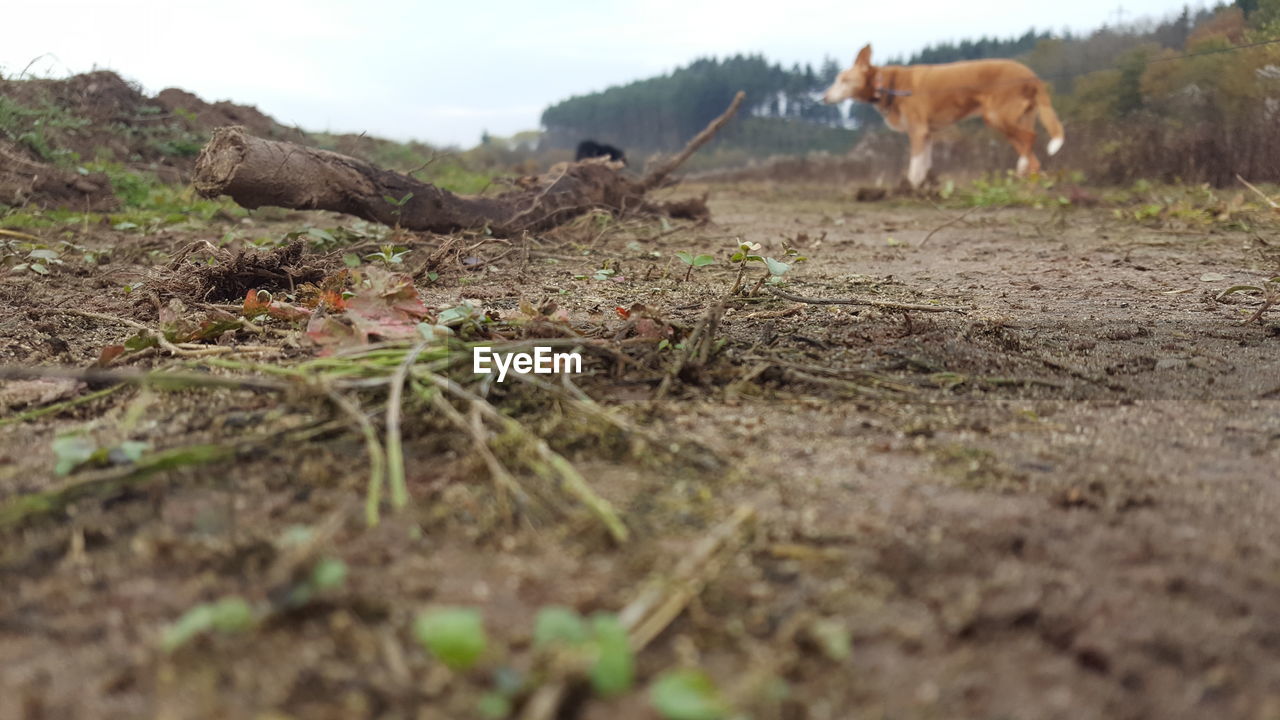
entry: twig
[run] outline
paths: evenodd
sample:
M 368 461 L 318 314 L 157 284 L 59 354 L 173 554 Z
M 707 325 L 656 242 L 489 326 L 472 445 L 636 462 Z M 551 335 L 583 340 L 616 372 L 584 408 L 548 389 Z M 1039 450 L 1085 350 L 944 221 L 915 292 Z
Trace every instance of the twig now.
M 735 115 L 745 98 L 745 92 L 739 90 L 727 110 L 714 120 L 703 130 L 686 144 L 685 148 L 676 156 L 649 173 L 641 182 L 640 187 L 646 192 L 657 187 L 695 152 L 707 142 Z
M 0 236 L 7 236 L 29 241 L 30 242 L 43 242 L 43 240 L 37 236 L 22 232 L 13 230 L 0 228 Z
M 753 506 L 743 505 L 738 508 L 730 518 L 716 527 L 686 554 L 682 556 L 669 579 L 657 583 L 626 606 L 619 614 L 619 620 L 628 630 L 633 648 L 637 650 L 644 648 L 681 613 L 690 600 L 698 594 L 714 574 L 713 561 L 720 552 L 756 514 Z
M 683 350 L 666 374 L 651 400 L 651 405 L 655 405 L 666 395 L 675 379 L 691 364 L 704 365 L 708 359 L 720 318 L 725 310 L 724 303 L 717 303 L 710 307 L 685 341 Z
M 333 404 L 345 413 L 359 428 L 364 438 L 370 465 L 370 471 L 365 508 L 367 525 L 376 526 L 379 521 L 379 507 L 381 499 L 381 490 L 386 474 L 386 451 L 378 442 L 375 428 L 364 412 L 353 401 L 334 390 L 329 390 L 328 395 Z
M 0 504 L 0 531 L 19 527 L 35 519 L 64 512 L 73 502 L 89 497 L 101 497 L 143 482 L 155 474 L 163 471 L 208 464 L 230 459 L 241 453 L 252 451 L 259 447 L 272 446 L 276 447 L 287 442 L 302 440 L 331 431 L 337 427 L 333 422 L 324 422 L 248 439 L 231 445 L 195 445 L 173 448 L 148 454 L 132 465 L 78 475 L 75 480 L 51 490 L 14 496 Z
M 969 215 L 978 209 L 981 206 L 974 206 L 965 212 L 946 221 L 929 232 L 917 247 L 923 247 L 934 234 L 943 229 L 962 220 Z
M 117 370 L 52 366 L 0 366 L 0 379 L 33 379 L 50 377 L 76 379 L 92 384 L 123 383 L 163 387 L 211 387 L 241 389 L 260 391 L 284 391 L 297 386 L 293 383 L 258 377 L 228 377 L 199 373 Z
M 509 495 L 523 496 L 523 491 L 516 480 L 498 460 L 489 447 L 489 437 L 483 426 L 481 414 L 477 405 L 471 405 L 470 422 L 435 388 L 430 388 L 432 405 L 438 410 L 459 429 L 471 436 L 474 447 L 489 471 L 490 478 L 496 485 L 499 508 L 505 519 L 510 517 L 510 509 L 507 499 Z
M 42 416 L 59 412 L 109 395 L 125 386 L 122 384 L 118 384 L 79 397 L 49 405 L 27 410 L 11 417 L 0 419 L 0 426 L 22 423 Z
M 769 366 L 774 366 L 791 370 L 810 375 L 834 377 L 849 382 L 861 381 L 868 386 L 875 387 L 906 394 L 920 392 L 917 387 L 888 379 L 866 370 L 860 369 L 843 369 L 832 367 L 823 367 L 798 363 L 771 356 L 761 355 L 745 355 L 741 359 L 745 361 L 757 361 L 765 363 Z
M 1244 185 L 1258 195 L 1274 209 L 1280 210 L 1280 204 L 1278 204 L 1256 187 L 1243 178 L 1238 172 L 1236 176 Z
M 629 539 L 629 531 L 609 502 L 595 493 L 574 466 L 565 458 L 551 449 L 543 439 L 528 431 L 517 421 L 500 413 L 486 401 L 448 378 L 432 373 L 420 379 L 470 403 L 472 409 L 504 429 L 519 434 L 541 463 L 530 465 L 536 473 L 549 480 L 558 480 L 561 487 L 596 516 L 616 543 L 623 544 Z
M 137 329 L 155 338 L 158 344 L 165 350 L 176 357 L 184 357 L 188 358 L 224 354 L 235 352 L 237 348 L 218 346 L 203 346 L 195 348 L 186 348 L 176 345 L 166 338 L 163 333 L 138 322 L 126 318 L 72 308 L 53 308 L 54 311 L 120 324 Z M 260 346 L 253 349 L 260 350 Z
M 404 507 L 408 504 L 403 452 L 403 441 L 400 427 L 402 399 L 405 381 L 416 359 L 427 346 L 429 341 L 424 340 L 412 347 L 398 366 L 390 380 L 385 424 L 386 430 L 385 448 L 387 456 L 387 481 L 389 485 L 392 507 L 399 509 Z
M 868 306 L 907 311 L 934 312 L 952 312 L 966 314 L 968 309 L 954 306 L 914 304 L 856 298 L 834 299 L 812 298 L 795 295 L 772 286 L 765 286 L 765 290 L 776 296 L 789 301 L 811 304 L 834 305 L 851 305 Z
M 571 166 L 570 164 L 566 164 L 555 178 L 551 180 L 539 194 L 533 198 L 528 207 L 512 216 L 506 223 L 512 227 L 531 227 L 537 223 L 530 223 L 524 226 L 519 226 L 515 225 L 516 221 L 530 213 L 537 208 L 544 198 L 551 190 L 566 174 Z M 563 209 L 553 210 L 552 215 Z

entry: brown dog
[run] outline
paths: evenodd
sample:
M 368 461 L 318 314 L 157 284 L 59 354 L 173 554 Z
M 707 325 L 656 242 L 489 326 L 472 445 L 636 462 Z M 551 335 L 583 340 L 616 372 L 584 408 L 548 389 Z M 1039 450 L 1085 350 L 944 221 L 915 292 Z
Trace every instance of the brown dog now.
M 1043 82 L 1025 65 L 1012 60 L 998 59 L 957 62 L 937 65 L 893 66 L 876 67 L 870 64 L 871 46 L 866 44 L 859 52 L 851 68 L 840 73 L 823 98 L 828 105 L 851 99 L 874 104 L 891 128 L 909 134 L 911 155 L 908 178 L 912 186 L 920 186 L 931 166 L 932 136 L 934 132 L 969 116 L 980 115 L 987 125 L 1004 134 L 1020 156 L 1017 165 L 1019 176 L 1037 172 L 1041 166 L 1033 151 L 1036 113 L 1050 135 L 1048 154 L 1057 153 L 1064 141 L 1064 131 L 1051 104 Z

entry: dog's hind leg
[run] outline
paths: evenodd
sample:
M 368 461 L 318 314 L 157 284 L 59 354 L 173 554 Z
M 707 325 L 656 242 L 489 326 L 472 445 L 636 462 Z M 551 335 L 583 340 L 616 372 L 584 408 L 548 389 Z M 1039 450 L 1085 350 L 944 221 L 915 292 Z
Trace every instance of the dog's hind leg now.
M 1023 177 L 1037 173 L 1040 169 L 1040 164 L 1034 152 L 1033 146 L 1035 141 L 1034 116 L 1028 112 L 1013 122 L 1001 121 L 997 118 L 998 124 L 991 122 L 992 118 L 988 118 L 988 124 L 991 125 L 1005 137 L 1019 155 L 1016 170 L 1018 175 Z

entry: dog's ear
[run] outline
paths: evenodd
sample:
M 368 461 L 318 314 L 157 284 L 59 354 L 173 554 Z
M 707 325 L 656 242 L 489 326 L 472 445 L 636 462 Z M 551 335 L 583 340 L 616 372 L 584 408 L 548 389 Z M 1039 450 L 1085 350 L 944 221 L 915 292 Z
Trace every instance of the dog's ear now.
M 854 64 L 855 67 L 870 67 L 871 51 L 871 45 L 867 43 L 859 52 L 855 59 Z

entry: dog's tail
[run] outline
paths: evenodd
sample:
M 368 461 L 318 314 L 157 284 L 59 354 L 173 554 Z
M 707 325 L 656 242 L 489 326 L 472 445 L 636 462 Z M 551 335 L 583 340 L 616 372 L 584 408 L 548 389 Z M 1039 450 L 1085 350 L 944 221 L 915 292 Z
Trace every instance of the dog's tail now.
M 1065 139 L 1064 129 L 1057 115 L 1052 106 L 1048 91 L 1042 83 L 1037 89 L 1036 98 L 1036 104 L 1041 124 L 1045 127 L 1051 138 L 1047 147 L 1048 154 L 1053 155 L 1061 149 Z

